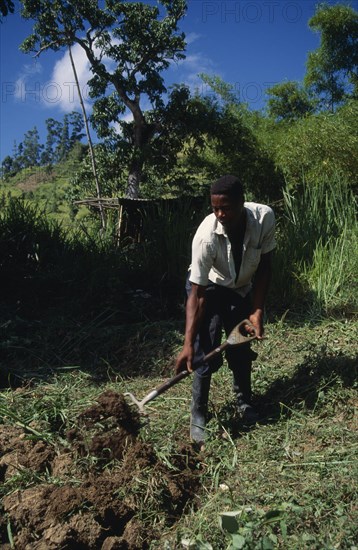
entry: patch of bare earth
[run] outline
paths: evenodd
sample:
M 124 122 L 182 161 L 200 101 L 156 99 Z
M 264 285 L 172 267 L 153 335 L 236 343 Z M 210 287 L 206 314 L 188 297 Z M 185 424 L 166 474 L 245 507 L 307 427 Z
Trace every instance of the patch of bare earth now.
M 151 540 L 157 539 L 159 535 L 148 521 L 139 518 L 138 511 L 143 498 L 166 518 L 168 524 L 172 524 L 179 518 L 188 502 L 194 499 L 199 487 L 197 460 L 190 448 L 180 448 L 171 458 L 172 469 L 160 461 L 151 445 L 141 442 L 138 436 L 140 424 L 138 415 L 128 406 L 123 395 L 108 390 L 100 396 L 97 404 L 83 412 L 78 419 L 76 428 L 67 434 L 68 445 L 59 450 L 45 442 L 28 439 L 21 428 L 0 425 L 0 483 L 8 482 L 13 476 L 22 472 L 29 479 L 32 475 L 33 483 L 26 483 L 26 488 L 7 493 L 2 502 L 3 513 L 0 522 L 0 544 L 3 549 L 10 548 L 7 532 L 7 525 L 11 527 L 15 547 L 22 550 L 91 549 L 113 550 L 120 549 L 134 550 L 148 548 Z M 137 484 L 140 476 L 149 485 Z M 93 464 L 87 459 L 89 455 L 94 457 Z
M 24 192 L 28 192 L 35 191 L 41 184 L 46 183 L 51 181 L 55 178 L 54 174 L 49 175 L 42 170 L 38 170 L 32 173 L 25 177 L 23 181 L 18 182 L 17 186 L 20 190 Z

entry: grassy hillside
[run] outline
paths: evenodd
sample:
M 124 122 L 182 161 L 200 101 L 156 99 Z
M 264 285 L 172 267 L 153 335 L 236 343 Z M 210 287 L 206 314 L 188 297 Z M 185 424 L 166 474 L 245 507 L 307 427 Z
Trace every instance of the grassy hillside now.
M 6 202 L 10 197 L 17 198 L 22 198 L 38 205 L 52 219 L 61 222 L 66 226 L 73 225 L 73 210 L 67 196 L 69 190 L 71 186 L 71 180 L 79 168 L 84 151 L 83 145 L 79 144 L 69 154 L 67 159 L 51 167 L 36 166 L 20 170 L 15 176 L 9 177 L 5 180 L 0 180 L 0 194 Z M 78 214 L 78 220 L 87 215 L 87 209 L 81 208 Z

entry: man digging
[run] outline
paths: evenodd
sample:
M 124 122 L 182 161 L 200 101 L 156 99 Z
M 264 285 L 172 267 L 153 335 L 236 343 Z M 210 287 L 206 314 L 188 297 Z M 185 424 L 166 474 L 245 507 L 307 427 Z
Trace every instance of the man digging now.
M 271 261 L 272 251 L 275 247 L 275 218 L 272 209 L 268 206 L 251 202 L 245 202 L 242 184 L 236 176 L 225 175 L 211 185 L 211 202 L 213 213 L 206 217 L 197 230 L 192 243 L 192 259 L 187 281 L 186 324 L 183 348 L 176 361 L 176 373 L 186 369 L 191 373 L 194 364 L 215 348 L 220 345 L 223 328 L 227 336 L 239 322 L 247 318 L 255 328 L 258 339 L 262 339 L 264 331 L 263 324 L 264 306 L 271 276 Z M 251 425 L 257 422 L 259 417 L 251 402 L 251 365 L 256 356 L 248 344 L 226 350 L 226 358 L 233 375 L 233 387 L 237 412 L 244 424 Z M 204 441 L 210 383 L 212 374 L 222 366 L 222 359 L 219 355 L 215 360 L 203 364 L 196 369 L 193 376 L 190 435 L 192 440 L 199 443 Z

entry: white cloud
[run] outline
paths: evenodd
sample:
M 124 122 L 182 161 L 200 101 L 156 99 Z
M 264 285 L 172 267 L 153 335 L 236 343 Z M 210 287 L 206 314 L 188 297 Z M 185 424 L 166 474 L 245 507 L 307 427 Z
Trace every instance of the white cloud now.
M 13 94 L 16 100 L 25 101 L 30 98 L 37 100 L 39 100 L 40 96 L 41 86 L 39 81 L 34 81 L 34 77 L 42 72 L 42 66 L 37 59 L 31 64 L 24 64 L 18 78 L 15 83 L 13 90 Z
M 200 38 L 201 38 L 201 35 L 194 32 L 190 32 L 185 36 L 185 40 L 188 46 L 194 42 Z
M 132 122 L 133 120 L 133 114 L 129 111 L 122 115 L 121 120 L 124 122 Z M 117 123 L 112 123 L 111 125 L 115 130 L 117 134 L 121 135 L 122 133 L 122 129 L 120 124 L 116 122 Z
M 44 85 L 43 89 L 42 98 L 45 105 L 49 107 L 56 106 L 65 112 L 70 112 L 79 108 L 80 104 L 76 83 L 68 51 L 66 51 L 61 59 L 56 62 L 52 73 L 51 80 Z M 84 51 L 79 44 L 75 44 L 71 49 L 80 89 L 85 104 L 86 110 L 90 110 L 91 106 L 89 102 L 88 89 L 87 81 L 93 76 L 90 70 L 90 65 Z
M 201 52 L 189 55 L 180 63 L 187 69 L 192 71 L 195 70 L 202 71 L 206 67 L 210 68 L 213 66 L 213 62 L 209 58 L 203 54 Z
M 58 106 L 65 112 L 70 112 L 80 108 L 80 103 L 75 78 L 72 67 L 68 50 L 67 50 L 59 61 L 57 61 L 54 67 L 51 79 L 44 88 L 43 99 L 48 106 L 52 106 L 54 103 Z M 84 50 L 79 44 L 74 44 L 71 49 L 73 59 L 81 93 L 85 105 L 86 111 L 92 110 L 89 94 L 89 89 L 88 82 L 93 76 L 90 65 Z M 115 66 L 114 61 L 104 56 L 102 60 L 108 71 L 114 70 Z M 99 48 L 94 48 L 94 54 L 100 56 L 100 52 Z M 119 40 L 112 38 L 112 44 L 118 44 Z
M 201 73 L 220 75 L 220 71 L 217 70 L 213 61 L 206 55 L 200 52 L 190 54 L 184 59 L 170 66 L 174 70 L 173 77 L 175 74 L 176 82 L 186 84 L 189 88 L 193 90 L 204 85 L 201 79 L 198 75 Z

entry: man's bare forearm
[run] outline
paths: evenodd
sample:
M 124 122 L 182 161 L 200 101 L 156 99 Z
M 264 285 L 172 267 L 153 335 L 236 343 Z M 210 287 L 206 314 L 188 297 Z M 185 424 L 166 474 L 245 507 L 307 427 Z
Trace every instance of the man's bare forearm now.
M 186 308 L 186 324 L 184 342 L 183 348 L 176 361 L 176 371 L 179 372 L 185 369 L 192 371 L 192 363 L 194 355 L 194 341 L 199 331 L 204 314 L 205 308 L 205 287 L 193 284 L 192 287 L 191 292 L 188 298 Z
M 185 332 L 184 345 L 193 345 L 193 344 L 198 333 L 199 332 L 205 309 L 205 287 L 201 287 L 198 285 L 192 285 L 192 289 L 187 301 L 186 308 L 186 325 Z

